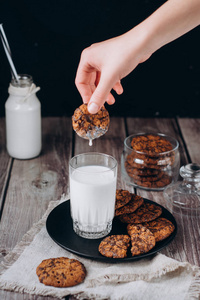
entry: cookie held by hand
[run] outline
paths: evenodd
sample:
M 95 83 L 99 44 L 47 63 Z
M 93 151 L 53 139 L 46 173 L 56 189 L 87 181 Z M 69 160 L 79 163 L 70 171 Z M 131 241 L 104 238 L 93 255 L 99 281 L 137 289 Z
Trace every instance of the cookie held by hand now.
M 87 104 L 83 104 L 74 111 L 74 115 L 72 117 L 72 124 L 73 128 L 78 135 L 83 138 L 86 139 L 92 140 L 101 136 L 106 133 L 109 127 L 110 120 L 108 111 L 106 110 L 104 106 L 102 106 L 100 110 L 95 114 L 90 114 L 87 108 Z

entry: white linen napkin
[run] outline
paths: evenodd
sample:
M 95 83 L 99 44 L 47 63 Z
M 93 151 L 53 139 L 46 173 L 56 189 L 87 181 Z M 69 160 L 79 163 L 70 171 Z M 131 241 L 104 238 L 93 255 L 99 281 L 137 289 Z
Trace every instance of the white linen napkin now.
M 22 240 L 4 259 L 1 265 L 0 274 L 0 288 L 4 290 L 46 296 L 52 296 L 60 299 L 68 295 L 76 295 L 77 299 L 97 299 L 126 300 L 130 299 L 139 300 L 154 300 L 158 299 L 167 300 L 200 299 L 200 268 L 192 265 L 186 262 L 179 262 L 159 253 L 137 261 L 113 264 L 109 263 L 99 262 L 77 256 L 59 247 L 49 236 L 46 230 L 46 219 L 51 210 L 59 204 L 67 199 L 69 199 L 63 196 L 61 200 L 50 202 L 48 209 L 42 219 L 31 228 L 24 236 Z M 61 256 L 74 258 L 82 262 L 86 266 L 87 274 L 84 282 L 76 286 L 68 288 L 57 288 L 44 285 L 40 283 L 36 274 L 36 269 L 43 259 Z

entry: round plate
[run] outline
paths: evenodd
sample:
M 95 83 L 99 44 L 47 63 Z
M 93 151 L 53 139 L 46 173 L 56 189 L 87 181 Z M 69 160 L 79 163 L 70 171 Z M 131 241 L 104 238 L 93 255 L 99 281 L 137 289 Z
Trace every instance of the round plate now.
M 174 224 L 175 228 L 174 232 L 170 236 L 164 240 L 156 243 L 156 246 L 147 253 L 135 256 L 131 256 L 131 252 L 129 250 L 127 257 L 119 259 L 109 258 L 102 256 L 98 251 L 99 245 L 103 238 L 97 239 L 86 239 L 79 236 L 73 231 L 73 227 L 72 222 L 70 211 L 70 200 L 64 202 L 59 205 L 52 210 L 47 219 L 46 224 L 47 231 L 50 236 L 58 245 L 67 250 L 77 255 L 87 258 L 95 260 L 100 260 L 106 262 L 122 262 L 131 261 L 146 257 L 150 255 L 154 254 L 159 251 L 163 248 L 167 246 L 174 238 L 176 234 L 177 230 L 177 226 L 176 221 L 172 214 L 166 209 L 162 206 L 150 200 L 144 199 L 144 202 L 156 204 L 162 208 L 162 216 L 169 220 Z M 115 217 L 113 223 L 112 230 L 109 235 L 123 234 L 127 234 L 126 228 L 127 224 L 122 223 L 120 220 Z

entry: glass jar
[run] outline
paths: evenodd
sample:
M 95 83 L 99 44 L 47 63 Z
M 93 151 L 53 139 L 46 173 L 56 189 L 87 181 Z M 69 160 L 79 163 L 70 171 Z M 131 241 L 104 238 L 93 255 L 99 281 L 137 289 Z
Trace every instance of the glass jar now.
M 39 101 L 35 93 L 41 88 L 36 87 L 31 76 L 29 75 L 19 75 L 19 80 L 12 79 L 8 90 L 9 96 L 5 104 L 6 133 L 6 138 L 7 150 L 10 156 L 19 159 L 29 159 L 38 156 L 41 151 L 42 144 L 41 137 L 41 106 Z
M 182 181 L 179 181 L 174 184 L 167 187 L 164 191 L 164 195 L 166 202 L 167 207 L 174 213 L 189 213 L 187 212 L 194 213 L 200 213 L 200 164 L 193 163 L 180 167 L 180 174 L 183 179 Z
M 121 165 L 122 177 L 126 184 L 148 190 L 153 190 L 157 191 L 162 190 L 168 185 L 172 183 L 177 181 L 180 164 L 179 143 L 175 138 L 159 133 L 139 133 L 128 136 L 124 141 L 124 149 L 121 158 Z M 139 141 L 140 145 L 146 150 L 143 151 L 138 151 L 132 148 L 131 142 L 132 143 L 133 139 Z M 153 136 L 155 140 L 155 150 L 151 147 L 150 151 L 145 141 L 148 138 Z M 160 151 L 166 148 L 161 146 L 164 141 L 170 150 L 163 152 Z

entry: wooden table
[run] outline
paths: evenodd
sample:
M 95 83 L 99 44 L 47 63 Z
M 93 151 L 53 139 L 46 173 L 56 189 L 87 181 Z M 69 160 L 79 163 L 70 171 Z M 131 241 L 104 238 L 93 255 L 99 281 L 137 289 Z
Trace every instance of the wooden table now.
M 43 119 L 43 149 L 41 155 L 35 159 L 27 160 L 17 160 L 12 158 L 7 154 L 5 144 L 5 128 L 4 119 L 0 119 L 0 193 L 1 220 L 0 241 L 0 259 L 10 252 L 32 226 L 36 222 L 40 219 L 46 210 L 50 201 L 59 199 L 63 193 L 67 194 L 69 192 L 68 179 L 68 167 L 69 159 L 73 156 L 80 153 L 92 151 L 106 153 L 114 156 L 120 164 L 120 158 L 123 148 L 123 141 L 126 136 L 134 133 L 155 131 L 170 135 L 178 139 L 180 146 L 181 165 L 191 162 L 200 163 L 200 119 L 177 119 L 173 118 L 169 119 L 151 118 L 144 119 L 138 118 L 111 118 L 111 123 L 110 128 L 106 135 L 94 141 L 93 146 L 89 146 L 87 141 L 80 138 L 73 132 L 71 124 L 71 118 L 62 117 L 60 118 L 47 118 Z M 178 232 L 173 242 L 160 252 L 179 261 L 186 261 L 198 266 L 200 266 L 200 216 L 186 217 L 181 215 L 177 215 Z M 54 299 L 50 297 L 44 297 L 0 291 L 0 299 L 15 299 L 19 300 L 26 299 Z M 139 189 L 135 189 L 138 194 L 148 199 L 156 201 L 166 207 L 162 192 L 152 192 Z M 119 167 L 118 178 L 118 188 L 126 188 L 124 184 L 121 180 L 121 172 Z M 130 191 L 134 192 L 134 189 L 129 187 Z

